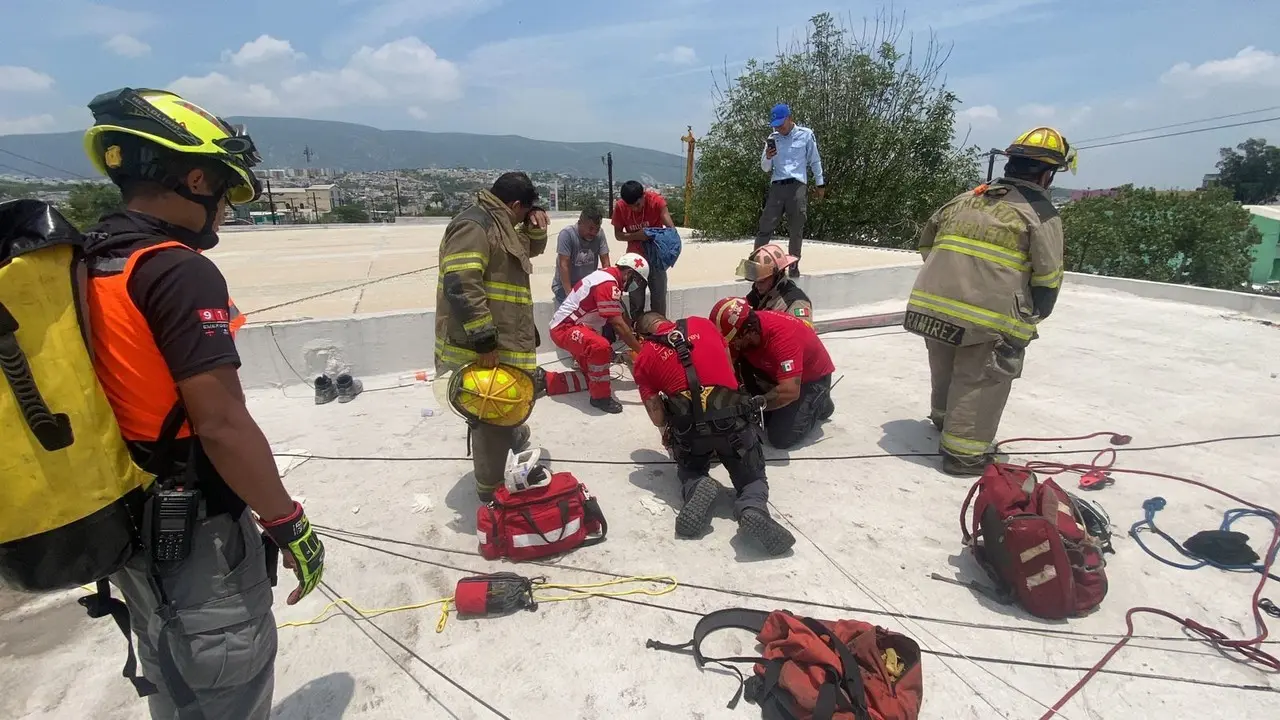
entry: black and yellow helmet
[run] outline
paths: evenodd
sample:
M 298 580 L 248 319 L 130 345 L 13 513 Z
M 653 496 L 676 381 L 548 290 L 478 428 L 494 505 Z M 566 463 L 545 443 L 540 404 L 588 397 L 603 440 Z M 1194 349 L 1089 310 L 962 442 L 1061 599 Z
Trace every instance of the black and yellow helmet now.
M 512 366 L 500 364 L 493 368 L 486 368 L 473 363 L 466 366 L 453 373 L 448 379 L 447 391 L 449 403 L 453 409 L 466 419 L 476 422 L 505 427 L 515 427 L 525 422 L 531 414 L 536 396 L 533 377 L 527 373 Z
M 1017 137 L 1004 153 L 1010 157 L 1021 157 L 1037 160 L 1051 166 L 1057 171 L 1066 169 L 1075 175 L 1077 168 L 1077 154 L 1063 135 L 1053 127 L 1041 126 L 1027 131 Z
M 261 186 L 251 169 L 261 161 L 253 141 L 244 131 L 175 94 L 161 90 L 125 88 L 98 95 L 88 104 L 95 120 L 84 136 L 85 152 L 97 170 L 117 182 L 124 179 L 148 180 L 173 187 L 180 179 L 174 176 L 173 166 L 188 161 L 193 167 L 212 162 L 226 168 L 227 199 L 236 205 L 251 202 L 261 194 Z

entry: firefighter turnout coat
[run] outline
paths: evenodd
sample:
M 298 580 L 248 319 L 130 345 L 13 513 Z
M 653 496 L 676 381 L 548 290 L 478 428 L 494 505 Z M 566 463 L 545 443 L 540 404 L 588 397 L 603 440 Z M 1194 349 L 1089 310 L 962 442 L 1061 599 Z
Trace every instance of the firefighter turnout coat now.
M 773 287 L 763 295 L 753 286 L 745 297 L 752 310 L 769 310 L 786 313 L 795 316 L 811 327 L 813 319 L 812 304 L 806 293 L 790 278 L 782 277 L 775 280 Z
M 913 333 L 958 347 L 1003 339 L 1011 345 L 1024 348 L 1036 335 L 1037 323 L 1051 311 L 1063 278 L 1063 233 L 1061 220 L 1043 188 L 1020 179 L 1003 178 L 955 197 L 932 216 L 921 231 L 918 247 L 925 261 L 911 292 L 904 327 Z
M 437 374 L 457 369 L 473 361 L 479 353 L 497 350 L 501 362 L 531 373 L 536 369 L 536 348 L 540 340 L 535 325 L 530 280 L 532 270 L 531 255 L 538 255 L 546 245 L 547 230 L 527 226 L 513 227 L 506 206 L 489 191 L 482 191 L 474 205 L 453 219 L 446 230 L 441 244 L 437 293 L 434 355 Z

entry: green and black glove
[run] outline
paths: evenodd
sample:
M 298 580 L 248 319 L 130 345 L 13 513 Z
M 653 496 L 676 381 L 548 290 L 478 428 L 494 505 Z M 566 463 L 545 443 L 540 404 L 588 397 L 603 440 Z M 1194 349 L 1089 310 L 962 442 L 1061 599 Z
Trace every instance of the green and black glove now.
M 281 550 L 285 567 L 294 571 L 300 585 L 289 595 L 287 603 L 292 606 L 316 588 L 322 578 L 325 552 L 321 540 L 314 532 L 300 504 L 295 502 L 294 511 L 282 519 L 262 523 L 265 531 Z

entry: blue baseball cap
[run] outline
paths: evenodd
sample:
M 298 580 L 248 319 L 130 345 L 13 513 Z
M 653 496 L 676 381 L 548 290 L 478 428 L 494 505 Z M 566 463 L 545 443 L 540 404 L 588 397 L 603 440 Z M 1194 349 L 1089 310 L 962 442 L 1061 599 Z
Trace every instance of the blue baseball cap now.
M 786 104 L 779 103 L 773 107 L 771 113 L 771 125 L 775 128 L 782 126 L 785 121 L 791 114 L 790 107 Z

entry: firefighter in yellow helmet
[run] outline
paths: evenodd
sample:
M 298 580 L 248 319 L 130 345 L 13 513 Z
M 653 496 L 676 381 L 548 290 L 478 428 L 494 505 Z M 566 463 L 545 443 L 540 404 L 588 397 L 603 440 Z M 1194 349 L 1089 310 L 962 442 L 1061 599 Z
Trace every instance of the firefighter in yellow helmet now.
M 1036 336 L 1039 323 L 1051 314 L 1063 279 L 1063 233 L 1061 221 L 1047 191 L 1057 171 L 1076 168 L 1076 153 L 1057 129 L 1039 126 L 1019 136 L 1005 151 L 1008 160 L 1001 178 L 955 197 L 932 215 L 919 234 L 919 250 L 925 262 L 910 294 L 904 328 L 926 339 L 932 382 L 930 419 L 941 432 L 940 447 L 945 473 L 962 476 L 980 475 L 994 458 L 991 447 L 1014 379 L 1021 376 L 1025 349 Z
M 813 311 L 810 299 L 794 280 L 787 276 L 787 270 L 798 262 L 798 258 L 788 254 L 777 244 L 767 244 L 754 249 L 750 255 L 740 263 L 737 272 L 738 277 L 752 282 L 753 286 L 746 299 L 752 310 L 771 310 L 793 315 L 812 327 Z

